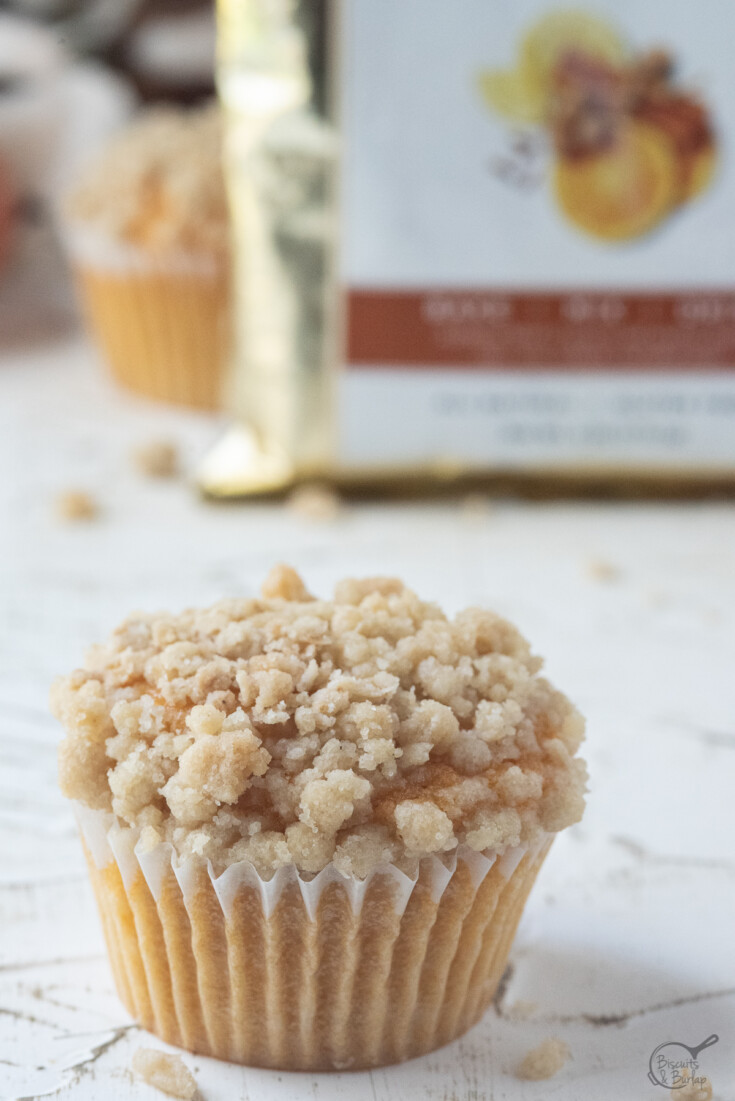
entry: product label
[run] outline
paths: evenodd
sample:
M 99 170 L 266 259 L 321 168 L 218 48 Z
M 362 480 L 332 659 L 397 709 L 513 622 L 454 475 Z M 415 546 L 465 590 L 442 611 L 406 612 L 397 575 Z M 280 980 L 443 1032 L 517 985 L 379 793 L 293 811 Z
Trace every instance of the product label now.
M 338 387 L 341 462 L 373 467 L 442 461 L 461 465 L 728 469 L 735 466 L 735 183 L 729 138 L 735 116 L 735 75 L 730 46 L 735 19 L 730 0 L 707 0 L 707 19 L 686 0 L 603 0 L 570 8 L 544 0 L 345 0 L 341 27 L 342 193 L 344 231 L 340 263 L 347 318 L 345 360 Z

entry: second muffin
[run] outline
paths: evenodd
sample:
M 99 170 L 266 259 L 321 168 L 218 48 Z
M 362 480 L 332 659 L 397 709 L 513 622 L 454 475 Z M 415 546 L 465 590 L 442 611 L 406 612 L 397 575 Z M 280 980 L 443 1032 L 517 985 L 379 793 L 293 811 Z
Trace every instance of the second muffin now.
M 229 1060 L 285 1069 L 330 1069 L 375 1066 L 415 1057 L 455 1038 L 480 1019 L 502 976 L 523 905 L 555 832 L 581 818 L 586 769 L 574 755 L 583 736 L 583 721 L 568 701 L 537 674 L 540 663 L 516 629 L 490 612 L 470 608 L 452 620 L 393 579 L 344 581 L 331 601 L 314 600 L 293 571 L 278 566 L 265 582 L 263 600 L 229 600 L 205 610 L 131 619 L 54 690 L 53 707 L 68 733 L 59 751 L 62 790 L 78 804 L 79 820 L 120 997 L 137 1020 L 168 1042 Z
M 229 339 L 229 223 L 221 163 L 221 129 L 219 112 L 215 107 L 188 112 L 167 108 L 151 110 L 116 138 L 87 169 L 65 204 L 66 237 L 90 326 L 116 378 L 126 386 L 151 398 L 208 409 L 219 406 L 222 372 Z

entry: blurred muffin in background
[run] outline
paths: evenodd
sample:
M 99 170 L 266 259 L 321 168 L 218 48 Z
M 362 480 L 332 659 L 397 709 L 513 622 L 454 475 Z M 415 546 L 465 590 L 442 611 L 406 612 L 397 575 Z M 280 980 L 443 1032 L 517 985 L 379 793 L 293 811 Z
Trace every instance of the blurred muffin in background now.
M 214 106 L 189 112 L 161 107 L 146 113 L 119 135 L 86 170 L 67 198 L 64 212 L 65 234 L 90 327 L 116 378 L 130 389 L 159 400 L 207 409 L 217 408 L 229 327 L 229 225 L 221 162 L 221 129 L 219 112 Z

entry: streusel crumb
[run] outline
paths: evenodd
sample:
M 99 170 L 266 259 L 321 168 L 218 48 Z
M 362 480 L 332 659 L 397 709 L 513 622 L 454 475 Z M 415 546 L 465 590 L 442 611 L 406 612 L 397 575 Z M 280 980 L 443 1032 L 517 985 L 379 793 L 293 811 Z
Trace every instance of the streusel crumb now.
M 609 561 L 602 559 L 590 559 L 587 564 L 587 575 L 593 580 L 597 582 L 606 583 L 618 581 L 621 575 L 619 568 Z
M 132 454 L 133 461 L 138 471 L 147 477 L 154 478 L 174 478 L 179 472 L 179 455 L 177 445 L 170 441 L 153 439 L 147 443 L 142 444 L 135 448 Z
M 675 1101 L 712 1101 L 713 1093 L 713 1088 L 709 1079 L 705 1076 L 697 1074 L 693 1076 L 689 1068 L 684 1068 L 678 1078 L 674 1078 L 674 1085 L 670 1092 L 670 1097 Z
M 94 497 L 85 490 L 69 489 L 58 494 L 55 503 L 56 514 L 60 520 L 72 523 L 93 520 L 99 516 L 99 507 Z
M 288 508 L 295 515 L 306 520 L 316 522 L 325 522 L 334 520 L 338 517 L 340 510 L 340 498 L 336 491 L 327 485 L 316 483 L 308 483 L 299 486 L 290 493 L 287 502 Z
M 460 843 L 479 851 L 498 852 L 577 822 L 584 810 L 585 764 L 574 756 L 583 737 L 584 721 L 568 700 L 537 674 L 541 664 L 517 630 L 494 613 L 471 607 L 451 620 L 392 578 L 341 581 L 331 602 L 312 598 L 294 570 L 278 565 L 264 582 L 262 599 L 233 599 L 178 615 L 138 615 L 125 622 L 106 644 L 91 649 L 85 667 L 55 683 L 51 705 L 67 731 L 59 752 L 63 793 L 92 807 L 110 810 L 123 822 L 139 828 L 146 849 L 167 840 L 181 855 L 209 858 L 218 872 L 236 860 L 249 859 L 264 877 L 292 863 L 304 874 L 316 873 L 332 861 L 343 874 L 363 878 L 378 864 L 391 861 L 407 869 L 430 853 L 449 853 Z
M 516 1072 L 516 1077 L 523 1080 L 536 1081 L 546 1080 L 555 1076 L 563 1067 L 570 1057 L 570 1050 L 567 1044 L 556 1038 L 548 1038 L 537 1047 L 527 1053 Z
M 507 1007 L 504 1016 L 509 1020 L 513 1022 L 521 1022 L 529 1020 L 534 1014 L 538 1008 L 538 1003 L 528 1000 L 519 1000 Z
M 197 1083 L 179 1055 L 171 1055 L 159 1050 L 141 1048 L 134 1053 L 131 1063 L 131 1067 L 134 1073 L 145 1082 L 172 1097 L 192 1101 L 197 1095 Z

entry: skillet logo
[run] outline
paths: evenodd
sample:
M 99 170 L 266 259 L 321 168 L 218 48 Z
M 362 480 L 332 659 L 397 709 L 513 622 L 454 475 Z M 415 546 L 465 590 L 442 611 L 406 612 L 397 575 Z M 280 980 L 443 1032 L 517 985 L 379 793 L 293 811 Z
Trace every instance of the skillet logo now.
M 659 1045 L 650 1056 L 648 1078 L 653 1084 L 674 1090 L 701 1083 L 705 1084 L 707 1079 L 699 1074 L 699 1056 L 702 1051 L 718 1042 L 719 1037 L 714 1033 L 696 1047 L 673 1041 Z

